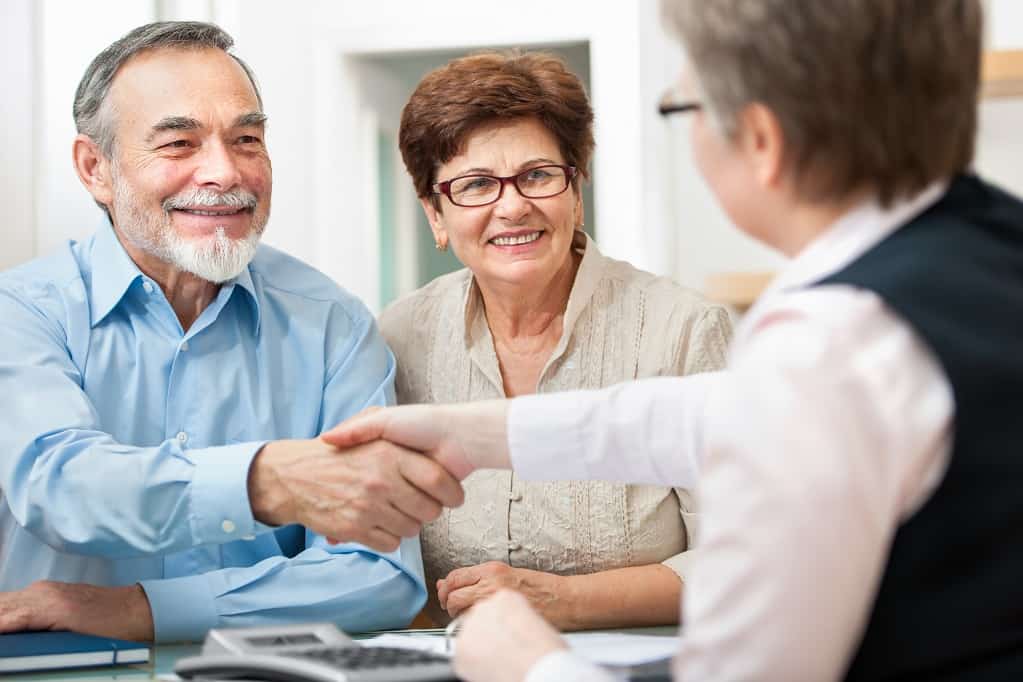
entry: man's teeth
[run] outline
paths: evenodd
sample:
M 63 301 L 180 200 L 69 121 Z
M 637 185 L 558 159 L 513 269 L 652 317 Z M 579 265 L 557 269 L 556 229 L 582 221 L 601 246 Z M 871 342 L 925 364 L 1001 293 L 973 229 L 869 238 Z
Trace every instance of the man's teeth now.
M 493 244 L 501 246 L 519 245 L 529 243 L 539 239 L 542 233 L 540 230 L 536 232 L 516 236 L 506 237 L 497 237 L 491 240 Z
M 204 216 L 222 216 L 233 215 L 241 212 L 244 209 L 234 209 L 215 211 L 209 211 L 194 209 L 178 209 L 183 212 L 195 215 Z

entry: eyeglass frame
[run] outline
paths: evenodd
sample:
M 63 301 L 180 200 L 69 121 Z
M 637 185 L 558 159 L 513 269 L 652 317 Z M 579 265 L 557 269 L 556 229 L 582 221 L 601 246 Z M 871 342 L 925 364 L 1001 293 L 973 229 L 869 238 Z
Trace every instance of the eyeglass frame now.
M 666 117 L 670 115 L 699 111 L 703 109 L 703 104 L 697 101 L 679 102 L 678 103 L 661 101 L 658 106 L 658 112 L 661 116 Z
M 704 108 L 702 103 L 695 99 L 682 99 L 678 97 L 679 94 L 677 86 L 668 89 L 661 98 L 658 104 L 658 113 L 663 117 L 675 114 L 679 114 L 700 111 Z
M 445 181 L 436 183 L 431 188 L 434 194 L 446 196 L 453 205 L 466 208 L 476 208 L 490 205 L 497 202 L 501 199 L 506 184 L 510 182 L 521 197 L 528 199 L 538 199 L 549 198 L 560 195 L 567 190 L 578 173 L 578 169 L 574 166 L 559 164 L 545 164 L 529 168 L 509 176 L 498 176 L 474 173 L 455 177 Z M 497 180 L 500 184 L 498 194 L 493 200 L 480 204 L 467 205 L 456 202 L 451 194 L 451 183 L 466 178 L 486 178 Z M 520 177 L 534 170 L 553 167 L 559 168 L 565 173 L 565 187 L 552 194 L 540 196 L 529 196 L 523 193 L 515 180 Z

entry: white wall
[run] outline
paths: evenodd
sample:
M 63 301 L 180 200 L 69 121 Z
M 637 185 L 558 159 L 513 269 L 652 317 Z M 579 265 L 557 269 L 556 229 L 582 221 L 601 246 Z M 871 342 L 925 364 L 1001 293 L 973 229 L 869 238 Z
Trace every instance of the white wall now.
M 597 232 L 604 251 L 699 288 L 710 272 L 774 268 L 780 258 L 738 234 L 715 206 L 689 161 L 688 143 L 678 123 L 662 121 L 653 111 L 661 92 L 674 79 L 682 57 L 660 26 L 656 1 L 520 0 L 513 6 L 467 0 L 426 3 L 415 0 L 311 0 L 289 3 L 261 0 L 5 0 L 0 11 L 0 76 L 5 94 L 0 110 L 5 150 L 0 160 L 0 204 L 4 213 L 0 237 L 0 269 L 47 251 L 64 239 L 90 233 L 103 218 L 71 171 L 70 150 L 73 128 L 70 111 L 74 88 L 89 60 L 103 47 L 133 26 L 158 18 L 216 19 L 237 38 L 237 52 L 253 66 L 261 85 L 270 121 L 268 138 L 274 165 L 274 208 L 266 240 L 316 265 L 374 306 L 378 295 L 376 212 L 371 175 L 375 178 L 373 133 L 379 106 L 374 101 L 373 61 L 389 53 L 459 49 L 474 46 L 588 43 L 598 148 L 594 165 Z M 976 164 L 980 171 L 1022 195 L 1023 99 L 983 102 Z M 996 48 L 1023 48 L 1023 1 L 989 0 L 989 41 Z M 621 172 L 623 168 L 641 169 L 633 178 Z
M 0 165 L 0 202 L 4 212 L 0 220 L 0 270 L 29 259 L 35 254 L 35 231 L 33 190 L 36 173 L 34 165 L 33 132 L 34 91 L 35 69 L 33 31 L 34 21 L 33 17 L 34 3 L 30 0 L 7 0 L 0 26 L 0 85 L 5 93 L 0 102 L 0 128 L 4 133 L 2 161 Z

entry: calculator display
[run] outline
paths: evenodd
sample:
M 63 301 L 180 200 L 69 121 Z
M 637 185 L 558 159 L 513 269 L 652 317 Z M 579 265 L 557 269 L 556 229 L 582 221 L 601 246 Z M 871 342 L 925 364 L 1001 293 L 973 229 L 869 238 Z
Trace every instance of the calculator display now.
M 251 645 L 257 647 L 273 647 L 303 645 L 310 645 L 323 644 L 323 641 L 313 633 L 295 633 L 289 634 L 270 635 L 246 638 L 246 642 Z

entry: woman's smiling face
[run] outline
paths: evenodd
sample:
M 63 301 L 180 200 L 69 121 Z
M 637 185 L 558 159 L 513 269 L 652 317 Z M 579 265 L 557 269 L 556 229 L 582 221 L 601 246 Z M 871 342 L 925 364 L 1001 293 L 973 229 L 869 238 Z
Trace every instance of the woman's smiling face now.
M 456 256 L 483 284 L 533 286 L 546 286 L 562 268 L 569 267 L 573 232 L 581 225 L 583 213 L 581 195 L 572 183 L 566 191 L 551 197 L 532 199 L 521 196 L 513 183 L 506 183 L 499 201 L 484 206 L 466 207 L 453 205 L 447 196 L 439 197 L 439 211 L 428 198 L 422 201 L 437 243 L 450 245 Z M 499 122 L 479 128 L 468 137 L 460 154 L 439 167 L 435 177 L 440 182 L 467 175 L 510 176 L 540 166 L 566 164 L 555 137 L 539 120 L 531 118 Z

